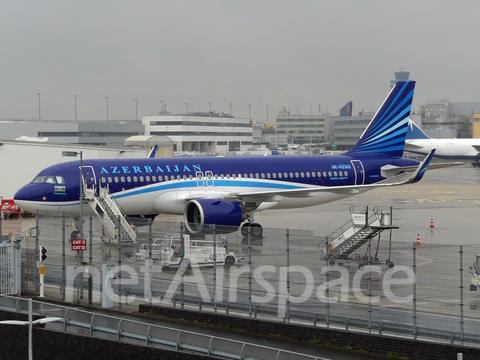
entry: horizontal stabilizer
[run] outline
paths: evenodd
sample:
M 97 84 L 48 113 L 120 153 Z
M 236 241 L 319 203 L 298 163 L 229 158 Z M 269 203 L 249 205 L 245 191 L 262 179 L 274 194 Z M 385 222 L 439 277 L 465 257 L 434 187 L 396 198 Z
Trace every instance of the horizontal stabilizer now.
M 408 173 L 414 171 L 418 168 L 414 166 L 407 166 L 403 167 L 395 166 L 390 166 L 388 165 L 381 168 L 382 176 L 389 179 L 398 175 L 402 173 Z M 464 165 L 464 162 L 448 162 L 446 163 L 431 163 L 427 166 L 429 170 L 436 169 L 451 167 L 455 166 Z

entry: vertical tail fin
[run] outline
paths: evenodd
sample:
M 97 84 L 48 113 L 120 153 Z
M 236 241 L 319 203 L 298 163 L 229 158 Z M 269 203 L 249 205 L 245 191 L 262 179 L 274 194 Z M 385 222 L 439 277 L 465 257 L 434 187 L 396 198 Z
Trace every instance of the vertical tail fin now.
M 403 153 L 408 124 L 415 86 L 415 81 L 399 81 L 395 85 L 361 136 L 356 144 L 348 153 L 351 154 L 372 154 L 381 153 L 396 157 L 401 157 Z
M 157 144 L 153 146 L 148 154 L 147 153 L 147 158 L 155 158 L 158 147 L 158 145 Z
M 410 118 L 408 125 L 408 129 L 407 131 L 406 138 L 407 140 L 424 139 L 430 139 L 430 137 L 423 132 Z

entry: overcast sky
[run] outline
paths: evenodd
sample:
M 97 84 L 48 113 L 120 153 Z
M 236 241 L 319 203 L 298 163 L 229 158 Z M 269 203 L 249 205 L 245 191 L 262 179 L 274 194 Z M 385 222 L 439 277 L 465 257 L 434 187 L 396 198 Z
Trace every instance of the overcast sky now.
M 403 0 L 299 1 L 270 0 L 122 1 L 118 0 L 44 1 L 2 1 L 0 8 L 0 119 L 38 119 L 38 93 L 41 93 L 41 119 L 75 119 L 74 94 L 77 94 L 77 119 L 82 120 L 106 120 L 106 96 L 109 104 L 109 119 L 135 119 L 135 97 L 138 101 L 138 116 L 158 114 L 163 100 L 172 113 L 185 112 L 185 102 L 190 111 L 208 111 L 209 101 L 213 110 L 229 113 L 231 102 L 233 116 L 247 118 L 250 103 L 253 122 L 266 122 L 268 103 L 270 123 L 283 105 L 294 114 L 298 106 L 300 113 L 318 112 L 318 106 L 334 115 L 348 101 L 353 101 L 354 115 L 363 109 L 375 111 L 389 92 L 389 83 L 400 66 L 411 72 L 410 79 L 417 81 L 413 110 L 428 100 L 447 98 L 453 101 L 480 101 L 480 1 Z

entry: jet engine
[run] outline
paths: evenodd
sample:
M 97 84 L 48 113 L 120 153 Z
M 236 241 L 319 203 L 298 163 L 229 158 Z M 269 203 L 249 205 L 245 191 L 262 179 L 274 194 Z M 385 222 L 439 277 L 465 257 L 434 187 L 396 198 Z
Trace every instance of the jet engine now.
M 200 199 L 196 200 L 190 200 L 186 205 L 184 211 L 184 219 L 187 229 L 191 233 L 196 234 L 206 230 L 211 230 L 210 225 L 220 226 L 217 231 L 222 231 L 221 228 L 226 226 L 233 227 L 238 227 L 245 219 L 245 215 L 240 206 L 237 202 L 215 199 Z

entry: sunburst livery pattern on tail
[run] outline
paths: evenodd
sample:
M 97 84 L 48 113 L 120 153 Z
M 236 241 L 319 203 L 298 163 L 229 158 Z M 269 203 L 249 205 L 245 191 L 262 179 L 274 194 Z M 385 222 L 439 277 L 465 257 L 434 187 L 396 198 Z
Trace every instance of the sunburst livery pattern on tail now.
M 408 124 L 412 103 L 415 85 L 415 81 L 402 81 L 397 83 L 392 89 L 384 102 L 377 112 L 356 144 L 348 153 L 353 154 L 375 154 L 380 153 L 395 157 L 401 157 L 403 153 Z

